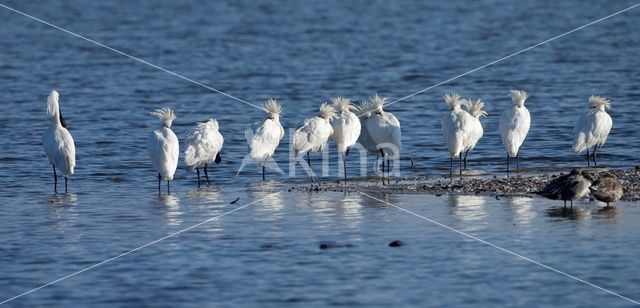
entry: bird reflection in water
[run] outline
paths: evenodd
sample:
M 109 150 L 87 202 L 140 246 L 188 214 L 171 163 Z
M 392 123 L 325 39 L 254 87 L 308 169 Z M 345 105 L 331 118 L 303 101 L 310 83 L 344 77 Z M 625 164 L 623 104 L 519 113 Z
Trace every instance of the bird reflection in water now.
M 533 198 L 529 197 L 514 197 L 512 198 L 508 198 L 507 201 L 513 210 L 514 216 L 514 222 L 519 225 L 526 225 L 531 223 L 531 222 L 537 215 L 536 211 L 533 210 Z
M 68 239 L 74 242 L 79 236 L 79 234 L 72 232 L 66 232 L 69 230 L 76 224 L 79 218 L 81 218 L 75 206 L 77 205 L 78 199 L 77 195 L 73 193 L 66 193 L 62 194 L 55 194 L 48 200 L 51 211 L 51 221 L 53 222 L 52 227 L 57 233 L 73 237 Z
M 350 229 L 356 229 L 360 224 L 363 218 L 362 213 L 362 204 L 363 198 L 368 198 L 359 194 L 354 194 L 344 193 L 340 198 L 339 204 L 339 208 L 342 212 L 342 216 L 345 222 Z
M 49 199 L 49 204 L 56 207 L 73 206 L 77 204 L 78 199 L 76 194 L 72 193 L 65 193 L 63 194 L 55 194 L 50 198 Z
M 257 200 L 261 200 L 256 206 L 256 208 L 273 212 L 280 212 L 284 206 L 283 193 L 274 194 L 282 189 L 282 184 L 280 181 L 270 180 L 271 181 L 255 182 L 248 184 L 248 188 L 250 197 L 250 200 L 244 200 L 244 202 L 251 202 Z M 244 196 L 240 196 L 240 199 L 238 203 L 243 203 Z
M 379 193 L 367 192 L 368 195 L 363 195 L 361 205 L 367 207 L 389 207 L 389 204 L 393 204 L 402 207 L 405 199 L 399 194 Z M 384 202 L 379 201 L 367 196 L 369 195 L 377 199 L 384 201 Z
M 220 192 L 218 188 L 214 187 L 207 187 L 205 188 L 199 188 L 191 190 L 187 192 L 187 196 L 191 199 L 196 199 L 199 201 L 206 201 L 204 202 L 197 202 L 200 204 L 207 204 L 210 202 L 216 203 L 220 201 Z
M 618 208 L 614 206 L 606 206 L 604 207 L 598 208 L 595 212 L 594 210 L 595 217 L 604 218 L 614 218 L 621 214 L 621 210 Z
M 164 210 L 164 214 L 167 219 L 167 224 L 173 226 L 179 226 L 182 222 L 181 217 L 183 213 L 180 210 L 179 198 L 174 195 L 162 195 L 157 198 L 163 206 Z
M 452 214 L 464 221 L 474 221 L 483 220 L 487 215 L 485 207 L 487 197 L 483 196 L 469 195 L 449 195 L 451 207 Z
M 253 239 L 263 241 L 260 245 L 260 250 L 280 250 L 286 248 L 285 239 L 290 236 L 290 229 L 284 227 L 292 218 L 289 211 L 285 211 L 285 201 L 282 193 L 275 194 L 271 191 L 264 191 L 254 190 L 249 192 L 249 195 L 241 195 L 239 201 L 233 205 L 228 206 L 236 207 L 259 200 L 258 202 L 242 210 L 244 215 L 251 215 L 247 219 L 252 222 L 253 226 L 260 229 L 260 236 Z M 268 183 L 268 181 L 259 183 Z
M 274 213 L 280 213 L 284 207 L 284 199 L 282 193 L 276 194 L 271 191 L 256 191 L 250 191 L 251 200 L 261 200 L 256 206 L 257 211 L 266 211 Z M 239 202 L 242 203 L 242 197 Z M 245 200 L 247 202 L 251 201 Z
M 578 207 L 569 208 L 561 207 L 553 207 L 549 209 L 548 208 L 547 213 L 548 217 L 562 218 L 566 218 L 570 220 L 582 220 L 590 218 L 591 214 L 589 210 Z
M 311 217 L 315 225 L 322 229 L 326 229 L 334 223 L 334 217 L 336 214 L 336 210 L 335 203 L 328 201 L 329 195 L 327 194 L 301 193 L 303 194 L 295 194 L 294 201 L 296 207 L 301 209 L 304 211 L 309 211 L 313 214 Z

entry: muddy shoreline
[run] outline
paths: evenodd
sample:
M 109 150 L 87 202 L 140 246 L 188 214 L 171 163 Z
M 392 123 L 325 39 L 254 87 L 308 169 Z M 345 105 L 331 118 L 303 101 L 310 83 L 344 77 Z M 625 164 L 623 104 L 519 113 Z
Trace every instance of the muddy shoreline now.
M 508 177 L 504 176 L 472 176 L 454 177 L 453 180 L 443 177 L 426 177 L 392 178 L 391 183 L 383 186 L 379 177 L 343 181 L 339 180 L 326 181 L 290 186 L 287 190 L 291 192 L 355 192 L 378 193 L 423 193 L 436 195 L 447 194 L 467 194 L 493 196 L 538 196 L 537 193 L 550 181 L 557 176 L 570 172 L 570 170 L 558 170 L 535 174 L 514 174 Z M 590 173 L 595 180 L 601 172 L 608 171 L 614 173 L 624 186 L 624 195 L 621 201 L 640 201 L 640 165 L 632 169 L 614 170 L 596 168 L 582 169 Z

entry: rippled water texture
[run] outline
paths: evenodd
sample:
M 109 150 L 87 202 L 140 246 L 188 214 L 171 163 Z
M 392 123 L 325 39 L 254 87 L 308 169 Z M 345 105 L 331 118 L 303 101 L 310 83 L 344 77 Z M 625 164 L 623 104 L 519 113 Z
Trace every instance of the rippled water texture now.
M 295 180 L 269 171 L 267 183 L 260 182 L 259 166 L 248 166 L 240 176 L 235 175 L 246 152 L 243 129 L 247 124 L 264 117 L 263 112 L 0 7 L 0 258 L 0 301 L 258 199 L 293 181 L 307 181 L 300 172 Z M 361 101 L 376 92 L 395 100 L 625 8 L 634 2 L 533 1 L 267 2 L 10 1 L 5 4 L 255 104 L 273 96 L 284 104 L 283 125 L 288 129 L 314 113 L 320 103 L 340 94 Z M 509 305 L 627 305 L 626 301 L 464 237 L 359 194 L 301 194 L 285 192 L 114 261 L 18 299 L 14 305 L 127 305 L 227 304 L 280 305 L 289 302 L 307 305 L 352 304 Z M 612 99 L 613 130 L 598 160 L 607 167 L 625 168 L 637 165 L 639 79 L 640 9 L 635 9 L 388 107 L 403 124 L 402 175 L 444 175 L 449 164 L 439 124 L 446 107 L 440 96 L 451 90 L 486 101 L 489 117 L 483 120 L 485 135 L 471 155 L 471 168 L 490 174 L 500 171 L 505 155 L 496 131 L 499 113 L 511 104 L 507 94 L 511 88 L 521 88 L 533 94 L 527 103 L 533 119 L 531 132 L 522 150 L 522 167 L 530 169 L 584 166 L 584 158 L 570 150 L 572 126 L 592 93 Z M 603 212 L 593 203 L 578 202 L 579 210 L 570 216 L 554 207 L 560 204 L 542 199 L 390 195 L 388 201 L 638 300 L 638 207 L 622 203 L 616 212 Z M 145 146 L 148 133 L 160 123 L 147 112 L 164 105 L 176 109 L 174 129 L 181 140 L 194 122 L 217 117 L 225 140 L 221 164 L 209 169 L 216 188 L 195 190 L 195 175 L 187 173 L 180 163 L 170 196 L 157 197 L 156 180 Z M 61 93 L 61 107 L 76 142 L 78 166 L 68 194 L 52 195 L 51 170 L 41 146 L 41 135 L 47 125 L 46 96 L 53 87 Z M 275 155 L 286 172 L 289 142 L 284 139 Z M 338 178 L 333 142 L 329 178 Z M 319 250 L 321 241 L 333 241 L 347 247 Z M 392 249 L 386 244 L 399 238 L 407 245 Z M 353 163 L 349 173 L 356 174 L 359 166 Z M 412 169 L 408 158 L 416 159 Z

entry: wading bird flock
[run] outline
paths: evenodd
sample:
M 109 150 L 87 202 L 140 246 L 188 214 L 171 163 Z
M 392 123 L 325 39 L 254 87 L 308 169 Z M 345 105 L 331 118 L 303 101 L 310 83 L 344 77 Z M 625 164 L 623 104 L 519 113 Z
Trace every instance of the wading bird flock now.
M 358 143 L 370 153 L 375 154 L 380 158 L 383 183 L 385 183 L 385 162 L 388 183 L 391 161 L 399 160 L 401 145 L 401 129 L 399 120 L 391 113 L 384 110 L 388 98 L 375 95 L 367 101 L 362 101 L 357 108 L 347 98 L 338 97 L 332 100 L 333 104 L 323 103 L 315 116 L 307 119 L 297 127 L 293 136 L 293 149 L 296 160 L 306 153 L 309 174 L 313 180 L 309 154 L 325 148 L 330 138 L 336 142 L 346 178 L 346 158 L 351 147 Z M 484 108 L 485 104 L 479 99 L 474 101 L 463 98 L 459 93 L 450 93 L 442 97 L 450 110 L 442 117 L 442 129 L 450 160 L 450 176 L 453 176 L 453 159 L 458 158 L 460 175 L 466 166 L 468 153 L 474 148 L 484 133 L 480 118 L 488 115 Z M 66 193 L 68 178 L 73 175 L 75 164 L 75 145 L 60 111 L 58 91 L 53 90 L 47 98 L 47 112 L 52 122 L 43 135 L 43 146 L 47 157 L 53 167 L 54 177 L 54 191 L 57 191 L 57 169 L 64 175 Z M 158 189 L 160 193 L 162 180 L 166 180 L 168 193 L 178 165 L 179 153 L 179 142 L 171 126 L 177 115 L 170 108 L 161 108 L 150 113 L 160 119 L 162 125 L 153 131 L 149 137 L 147 145 L 152 164 L 158 173 Z M 265 179 L 265 167 L 274 162 L 273 155 L 284 135 L 284 129 L 280 122 L 283 106 L 273 98 L 264 103 L 266 117 L 244 129 L 249 149 L 248 158 L 262 166 L 262 178 Z M 611 130 L 612 120 L 605 110 L 611 107 L 610 101 L 600 96 L 590 96 L 588 109 L 578 120 L 573 132 L 575 136 L 573 150 L 579 153 L 587 151 L 587 162 L 597 164 L 596 150 L 604 145 Z M 575 170 L 569 174 L 555 179 L 541 193 L 547 197 L 571 202 L 592 190 L 594 197 L 608 204 L 621 198 L 622 188 L 614 175 L 610 174 L 593 183 L 579 171 Z M 206 179 L 209 185 L 208 165 L 222 161 L 220 154 L 224 141 L 215 118 L 205 122 L 197 124 L 187 135 L 184 162 L 188 171 L 196 171 L 200 187 L 200 168 L 203 168 Z M 520 148 L 528 134 L 531 122 L 530 114 L 524 104 L 529 95 L 522 90 L 513 90 L 509 93 L 514 104 L 500 115 L 499 132 L 507 153 L 507 173 L 511 158 L 516 158 L 516 171 L 519 170 Z

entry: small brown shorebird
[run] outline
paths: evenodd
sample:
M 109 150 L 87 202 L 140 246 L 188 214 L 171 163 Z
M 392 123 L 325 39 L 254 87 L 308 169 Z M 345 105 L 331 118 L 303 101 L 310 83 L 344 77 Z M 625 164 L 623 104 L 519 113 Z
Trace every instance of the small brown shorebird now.
M 624 191 L 622 185 L 616 176 L 612 173 L 608 172 L 605 172 L 601 174 L 599 179 L 593 183 L 593 184 L 590 188 L 592 196 L 596 199 L 607 204 L 607 208 L 611 202 L 615 202 L 620 199 L 623 195 Z
M 569 174 L 560 176 L 547 184 L 541 192 L 542 195 L 553 200 L 563 200 L 566 209 L 566 202 L 570 200 L 571 207 L 573 207 L 573 200 L 578 199 L 584 196 L 589 192 L 589 188 L 591 185 L 591 180 L 584 176 L 582 172 L 574 168 Z

